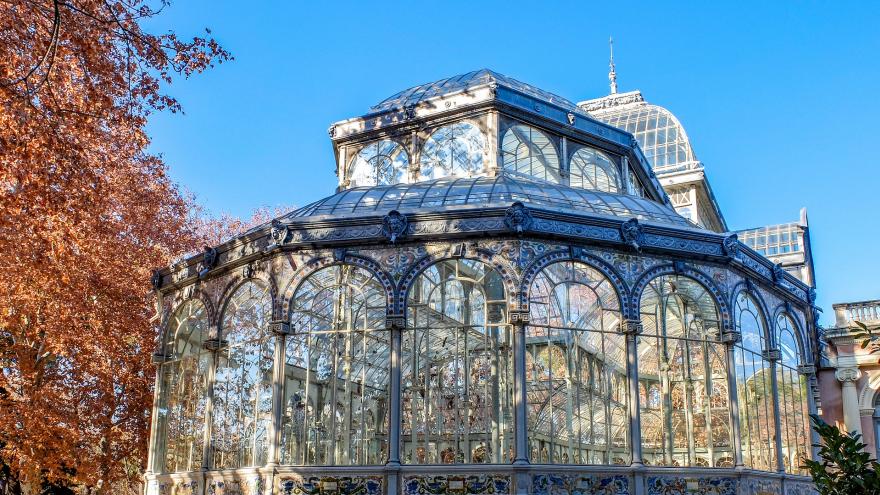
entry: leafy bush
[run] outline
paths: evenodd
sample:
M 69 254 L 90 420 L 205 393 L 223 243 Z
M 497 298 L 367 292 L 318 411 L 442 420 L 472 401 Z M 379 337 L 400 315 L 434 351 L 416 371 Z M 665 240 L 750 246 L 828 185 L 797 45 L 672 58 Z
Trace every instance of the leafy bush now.
M 823 495 L 859 495 L 863 494 L 880 495 L 880 477 L 877 470 L 880 464 L 864 451 L 865 445 L 860 441 L 861 435 L 857 434 L 853 435 L 843 432 L 837 427 L 826 423 L 818 415 L 811 415 L 813 427 L 822 439 L 819 452 L 819 460 L 806 460 L 804 467 L 808 469 L 819 493 Z

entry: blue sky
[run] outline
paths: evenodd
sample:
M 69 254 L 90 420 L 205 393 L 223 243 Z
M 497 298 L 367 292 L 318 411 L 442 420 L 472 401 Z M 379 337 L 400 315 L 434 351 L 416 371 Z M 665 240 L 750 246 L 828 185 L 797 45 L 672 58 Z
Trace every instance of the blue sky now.
M 877 202 L 880 168 L 872 146 L 878 142 L 880 95 L 880 4 L 849 2 L 474 2 L 254 2 L 245 9 L 242 2 L 178 0 L 150 27 L 190 36 L 208 27 L 236 59 L 205 74 L 175 84 L 170 91 L 182 101 L 185 115 L 154 115 L 149 126 L 154 151 L 163 154 L 174 178 L 210 210 L 246 217 L 259 206 L 304 205 L 332 193 L 336 184 L 328 127 L 333 122 L 362 114 L 373 104 L 406 87 L 486 67 L 577 101 L 607 94 L 607 38 L 613 34 L 620 91 L 640 89 L 648 101 L 670 108 L 684 124 L 732 229 L 797 220 L 800 207 L 808 207 L 824 323 L 832 322 L 831 303 L 880 297 L 880 265 L 876 257 L 880 231 Z

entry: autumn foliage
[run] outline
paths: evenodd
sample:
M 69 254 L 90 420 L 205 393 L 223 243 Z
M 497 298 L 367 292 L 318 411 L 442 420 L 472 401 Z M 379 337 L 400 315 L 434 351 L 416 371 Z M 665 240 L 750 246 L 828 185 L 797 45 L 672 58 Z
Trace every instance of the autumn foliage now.
M 94 493 L 124 493 L 143 468 L 155 370 L 150 363 L 154 334 L 148 282 L 152 268 L 163 266 L 180 253 L 199 248 L 203 240 L 194 226 L 192 203 L 167 176 L 163 160 L 147 151 L 146 120 L 153 111 L 180 111 L 180 103 L 165 92 L 176 77 L 194 75 L 230 57 L 208 34 L 186 40 L 172 33 L 152 34 L 143 29 L 144 21 L 159 14 L 166 4 L 151 5 L 140 0 L 0 0 L 0 493 L 49 484 L 85 488 Z

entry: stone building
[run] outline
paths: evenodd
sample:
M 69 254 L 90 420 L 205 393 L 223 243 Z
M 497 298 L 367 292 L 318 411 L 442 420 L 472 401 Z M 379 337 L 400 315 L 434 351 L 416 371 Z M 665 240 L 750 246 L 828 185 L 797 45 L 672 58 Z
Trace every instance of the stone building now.
M 330 128 L 339 183 L 336 193 L 156 272 L 154 277 L 162 334 L 154 355 L 157 371 L 147 482 L 148 494 L 423 494 L 427 493 L 800 494 L 813 490 L 799 464 L 812 453 L 807 414 L 816 410 L 814 298 L 812 288 L 729 233 L 698 161 L 684 152 L 688 164 L 674 180 L 696 201 L 689 205 L 670 198 L 636 135 L 598 120 L 581 105 L 512 78 L 484 69 L 407 89 Z M 653 160 L 662 152 L 654 140 Z

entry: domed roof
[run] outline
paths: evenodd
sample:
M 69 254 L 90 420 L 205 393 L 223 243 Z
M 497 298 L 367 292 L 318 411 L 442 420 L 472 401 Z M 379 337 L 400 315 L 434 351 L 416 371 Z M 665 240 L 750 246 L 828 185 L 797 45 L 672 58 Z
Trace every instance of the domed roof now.
M 577 105 L 562 97 L 488 69 L 483 69 L 412 87 L 395 94 L 370 108 L 370 114 L 400 109 L 417 105 L 422 102 L 433 98 L 489 84 L 498 85 L 558 106 L 579 114 L 585 114 Z
M 436 212 L 442 210 L 475 209 L 490 207 L 506 207 L 517 201 L 534 208 L 560 211 L 566 213 L 632 218 L 682 227 L 695 227 L 687 220 L 678 214 L 670 207 L 644 198 L 569 187 L 562 185 L 507 176 L 502 174 L 495 177 L 456 178 L 450 177 L 407 184 L 400 184 L 353 188 L 342 191 L 287 214 L 283 219 L 294 220 L 310 217 L 339 217 L 383 214 L 395 209 L 403 213 L 414 212 Z

